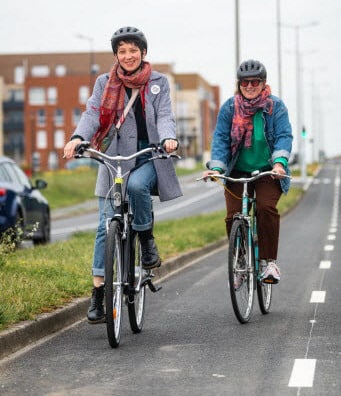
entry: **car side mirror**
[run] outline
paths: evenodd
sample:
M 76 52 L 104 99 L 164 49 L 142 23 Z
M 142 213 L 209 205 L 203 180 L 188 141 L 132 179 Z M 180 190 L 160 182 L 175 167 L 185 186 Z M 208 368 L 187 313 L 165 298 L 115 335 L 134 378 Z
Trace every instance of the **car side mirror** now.
M 35 182 L 35 188 L 39 190 L 44 189 L 46 188 L 48 184 L 45 180 L 39 179 L 38 178 Z

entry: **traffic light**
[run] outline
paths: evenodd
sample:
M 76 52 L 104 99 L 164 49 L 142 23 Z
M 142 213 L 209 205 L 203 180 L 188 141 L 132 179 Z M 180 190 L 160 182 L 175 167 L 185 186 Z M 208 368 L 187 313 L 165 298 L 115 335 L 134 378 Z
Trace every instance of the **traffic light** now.
M 304 126 L 302 127 L 301 136 L 302 138 L 306 138 L 306 133 L 307 135 L 306 130 Z

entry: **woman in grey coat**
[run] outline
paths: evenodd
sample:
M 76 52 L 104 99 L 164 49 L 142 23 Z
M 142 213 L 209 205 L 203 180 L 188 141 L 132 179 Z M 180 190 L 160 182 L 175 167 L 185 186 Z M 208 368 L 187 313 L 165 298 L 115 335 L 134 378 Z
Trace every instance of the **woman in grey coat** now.
M 128 156 L 151 144 L 162 144 L 167 153 L 175 151 L 178 146 L 175 129 L 175 121 L 171 106 L 168 80 L 164 75 L 151 70 L 150 64 L 144 60 L 147 50 L 147 42 L 143 33 L 135 27 L 124 27 L 114 33 L 111 40 L 112 47 L 116 62 L 110 73 L 104 74 L 97 78 L 92 95 L 88 100 L 86 108 L 74 133 L 64 149 L 64 156 L 69 159 L 74 155 L 76 146 L 83 140 L 91 141 L 95 148 L 101 149 L 108 133 L 113 131 L 119 119 L 122 125 L 106 150 L 106 154 Z M 172 159 L 148 161 L 130 175 L 127 186 L 128 194 L 134 217 L 132 226 L 138 233 L 142 250 L 142 263 L 144 268 L 149 269 L 160 266 L 161 262 L 153 235 L 152 225 L 151 194 L 156 191 L 161 201 L 171 200 L 182 195 Z M 98 323 L 104 321 L 104 310 L 103 303 L 105 223 L 105 218 L 111 215 L 111 205 L 104 206 L 106 196 L 110 187 L 108 175 L 104 165 L 99 166 L 95 193 L 99 198 L 99 211 L 100 219 L 95 242 L 92 272 L 94 286 L 88 316 L 89 323 Z M 135 160 L 127 161 L 122 164 L 123 173 L 145 160 L 148 155 L 144 155 Z M 125 118 L 123 112 L 134 90 L 138 89 L 139 94 Z

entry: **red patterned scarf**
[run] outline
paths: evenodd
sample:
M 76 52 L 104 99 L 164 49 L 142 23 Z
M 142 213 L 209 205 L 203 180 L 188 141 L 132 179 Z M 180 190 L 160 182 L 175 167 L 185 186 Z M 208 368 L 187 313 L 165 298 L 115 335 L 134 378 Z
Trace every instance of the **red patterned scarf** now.
M 116 63 L 112 69 L 107 83 L 104 89 L 101 101 L 99 121 L 100 125 L 91 142 L 93 147 L 98 150 L 103 140 L 108 133 L 112 125 L 121 117 L 121 125 L 124 121 L 123 117 L 125 93 L 125 87 L 136 89 L 140 89 L 142 102 L 144 105 L 144 97 L 143 92 L 149 80 L 151 72 L 151 65 L 147 62 L 142 62 L 141 69 L 139 72 L 132 75 L 126 75 L 118 63 Z
M 251 100 L 247 100 L 240 94 L 235 95 L 234 106 L 234 114 L 232 122 L 231 135 L 231 144 L 232 156 L 236 152 L 240 144 L 245 136 L 245 141 L 244 143 L 245 147 L 251 147 L 251 141 L 253 129 L 253 116 L 259 109 L 263 109 L 270 114 L 272 114 L 273 106 L 273 100 L 269 97 L 271 93 L 270 85 L 266 85 L 259 96 L 256 98 Z

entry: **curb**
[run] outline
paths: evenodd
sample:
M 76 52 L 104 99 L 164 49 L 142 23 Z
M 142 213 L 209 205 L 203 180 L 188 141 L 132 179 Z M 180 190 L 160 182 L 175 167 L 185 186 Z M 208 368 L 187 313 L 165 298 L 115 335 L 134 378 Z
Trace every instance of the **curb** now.
M 51 313 L 46 313 L 38 315 L 34 321 L 25 321 L 11 327 L 11 328 L 0 333 L 0 360 L 21 349 L 37 342 L 41 339 L 65 328 L 75 323 L 80 320 L 85 319 L 90 300 L 89 297 L 75 299 L 63 307 L 57 309 Z M 155 278 L 156 283 L 182 269 L 197 259 L 220 248 L 227 243 L 227 239 L 223 238 L 202 248 L 191 251 L 171 259 L 165 261 L 160 268 L 154 270 Z

